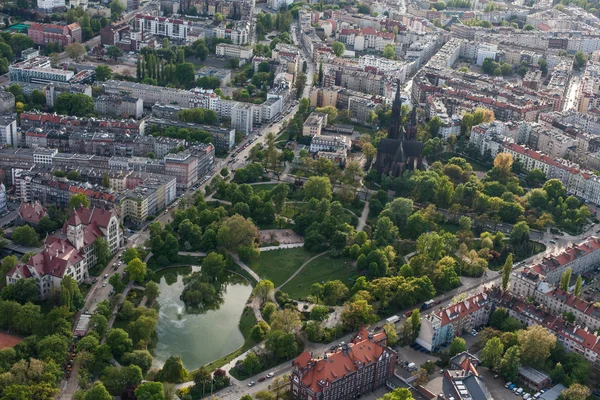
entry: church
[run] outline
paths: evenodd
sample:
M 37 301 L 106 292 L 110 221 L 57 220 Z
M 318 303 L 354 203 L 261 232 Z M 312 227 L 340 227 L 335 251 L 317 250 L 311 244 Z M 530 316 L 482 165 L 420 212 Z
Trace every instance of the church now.
M 400 86 L 399 84 L 392 107 L 392 116 L 387 138 L 381 139 L 377 152 L 375 167 L 378 173 L 395 177 L 399 177 L 407 170 L 416 170 L 420 168 L 422 163 L 422 159 L 421 155 L 423 148 L 423 143 L 416 140 L 417 124 L 416 111 L 416 107 L 413 107 L 409 121 L 408 130 L 401 124 L 402 116 L 402 102 L 400 96 Z

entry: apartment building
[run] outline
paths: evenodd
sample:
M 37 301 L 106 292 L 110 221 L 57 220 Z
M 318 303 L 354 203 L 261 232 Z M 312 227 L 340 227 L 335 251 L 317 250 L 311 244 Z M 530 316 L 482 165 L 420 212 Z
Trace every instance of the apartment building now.
M 101 95 L 96 98 L 94 102 L 94 110 L 101 115 L 114 116 L 124 118 L 132 117 L 139 120 L 143 115 L 143 101 L 142 99 L 129 96 L 105 95 Z
M 322 151 L 323 152 L 336 152 L 342 150 L 350 150 L 350 138 L 343 136 L 332 135 L 334 136 L 326 135 L 316 135 L 313 136 L 310 144 L 309 151 L 314 153 Z
M 73 24 L 63 25 L 48 24 L 34 23 L 30 24 L 28 28 L 28 37 L 33 40 L 34 44 L 46 46 L 51 43 L 57 43 L 63 48 L 73 43 L 82 43 L 82 38 L 81 27 L 77 22 L 71 23 Z
M 146 221 L 149 216 L 155 215 L 168 207 L 172 202 L 176 200 L 177 182 L 176 177 L 156 174 L 152 174 L 142 179 L 140 183 L 136 184 L 134 188 L 123 191 L 120 196 L 119 201 L 119 209 L 122 220 L 126 219 L 139 227 Z
M 188 150 L 173 154 L 169 154 L 164 157 L 165 171 L 167 175 L 175 176 L 177 181 L 177 191 L 184 191 L 188 189 L 198 181 L 198 158 L 193 156 Z
M 41 11 L 51 13 L 54 9 L 59 8 L 64 8 L 65 6 L 65 0 L 37 0 L 37 8 Z
M 153 35 L 170 38 L 171 39 L 187 40 L 191 27 L 191 23 L 192 22 L 180 19 L 173 19 L 145 14 L 135 14 L 134 25 L 136 29 L 142 32 L 148 32 Z
M 166 128 L 171 126 L 193 130 L 202 130 L 208 132 L 213 137 L 215 145 L 218 148 L 228 150 L 232 149 L 235 144 L 235 127 L 225 128 L 215 126 L 181 122 L 176 120 L 161 118 L 153 118 L 147 119 L 146 123 L 147 133 L 150 133 L 149 129 L 154 126 L 162 127 Z M 156 109 L 157 115 L 162 115 L 167 116 L 170 111 L 165 111 L 168 107 L 157 107 Z M 154 154 L 158 154 L 156 150 Z
M 430 313 L 421 319 L 421 327 L 416 342 L 425 348 L 431 351 L 441 348 L 441 346 L 451 343 L 454 338 L 472 330 L 472 329 L 486 324 L 492 311 L 492 301 L 488 293 L 480 293 L 462 301 L 445 308 L 439 311 Z
M 302 134 L 305 136 L 309 136 L 313 137 L 316 136 L 320 136 L 323 128 L 327 125 L 327 114 L 324 113 L 312 112 L 306 120 L 303 126 L 303 130 Z
M 290 380 L 291 391 L 294 399 L 332 399 L 349 400 L 368 394 L 385 385 L 388 378 L 393 375 L 396 362 L 396 353 L 386 346 L 387 337 L 384 331 L 373 335 L 363 328 L 358 333 L 349 343 L 343 345 L 332 353 L 326 352 L 322 358 L 314 358 L 309 352 L 305 351 L 292 362 L 292 370 Z
M 231 127 L 247 135 L 252 132 L 254 117 L 254 108 L 253 104 L 249 103 L 245 103 L 237 102 L 231 109 Z
M 5 145 L 9 145 L 13 147 L 18 147 L 18 133 L 17 128 L 16 117 L 11 115 L 2 115 L 0 118 L 0 147 Z
M 221 57 L 232 58 L 237 58 L 241 60 L 250 60 L 253 55 L 253 48 L 240 45 L 229 44 L 223 43 L 219 43 L 216 47 L 216 55 Z
M 355 51 L 363 51 L 369 49 L 373 49 L 377 51 L 383 51 L 386 45 L 394 43 L 394 36 L 393 32 L 380 32 L 371 27 L 365 27 L 360 29 L 342 29 L 338 36 L 338 40 L 346 45 L 353 46 Z
M 102 86 L 104 94 L 119 95 L 126 94 L 135 98 L 141 98 L 145 107 L 151 107 L 158 102 L 169 105 L 177 105 L 186 108 L 190 106 L 190 91 L 169 88 L 165 88 L 151 85 L 122 81 L 111 81 L 102 82 Z

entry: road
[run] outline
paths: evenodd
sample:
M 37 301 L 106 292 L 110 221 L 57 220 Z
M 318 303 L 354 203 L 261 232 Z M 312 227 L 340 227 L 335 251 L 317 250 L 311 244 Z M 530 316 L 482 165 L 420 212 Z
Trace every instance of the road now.
M 563 105 L 563 111 L 574 110 L 578 110 L 578 98 L 581 82 L 581 73 L 574 72 L 570 79 L 564 104 Z

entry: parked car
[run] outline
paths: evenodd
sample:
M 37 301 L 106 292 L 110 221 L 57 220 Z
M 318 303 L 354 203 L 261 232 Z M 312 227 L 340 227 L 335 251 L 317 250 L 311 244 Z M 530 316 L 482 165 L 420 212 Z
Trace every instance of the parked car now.
M 104 277 L 104 279 L 107 279 L 108 278 L 108 274 L 105 274 Z
M 106 287 L 107 286 L 107 282 L 103 282 L 102 287 Z
M 523 399 L 526 400 L 530 399 L 531 397 L 532 396 L 528 393 L 526 393 L 523 395 Z
M 266 377 L 261 377 L 257 380 L 260 382 L 261 382 L 265 381 Z
M 247 385 L 250 387 L 254 386 L 256 384 L 254 383 L 256 382 L 252 381 Z
M 267 374 L 266 377 L 268 378 L 272 378 L 274 376 L 274 372 L 271 372 Z

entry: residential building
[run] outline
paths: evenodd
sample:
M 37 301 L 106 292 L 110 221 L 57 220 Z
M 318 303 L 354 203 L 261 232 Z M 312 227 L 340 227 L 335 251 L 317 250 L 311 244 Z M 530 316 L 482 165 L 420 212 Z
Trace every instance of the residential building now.
M 487 324 L 492 308 L 491 300 L 489 294 L 485 293 L 479 293 L 462 301 L 444 308 L 439 311 L 430 313 L 421 319 L 421 327 L 416 342 L 428 350 L 433 351 L 440 348 L 444 345 L 451 343 L 454 338 L 472 330 L 477 327 Z
M 0 214 L 4 214 L 8 212 L 7 205 L 7 201 L 6 188 L 4 184 L 0 182 Z
M 253 55 L 253 48 L 239 45 L 229 44 L 223 43 L 219 43 L 216 47 L 216 55 L 219 56 L 229 58 L 237 58 L 241 60 L 250 60 Z
M 131 96 L 101 95 L 96 98 L 94 102 L 94 107 L 95 111 L 102 115 L 115 116 L 123 118 L 127 118 L 132 117 L 139 120 L 143 114 L 143 100 L 139 98 L 135 98 Z
M 157 36 L 167 37 L 173 39 L 187 40 L 191 27 L 191 23 L 192 22 L 180 19 L 173 19 L 145 14 L 135 14 L 135 28 L 140 31 L 144 32 L 145 31 Z
M 216 148 L 224 149 L 228 151 L 235 145 L 235 132 L 236 128 L 232 125 L 232 128 L 226 128 L 209 125 L 204 125 L 192 123 L 188 123 L 170 119 L 156 118 L 151 118 L 146 121 L 146 128 L 148 128 L 148 135 L 149 133 L 149 128 L 156 126 L 166 128 L 172 126 L 194 130 L 202 130 L 208 132 L 213 137 Z M 156 108 L 157 114 L 167 115 L 169 106 L 162 107 L 162 105 Z
M 128 189 L 121 193 L 119 201 L 119 209 L 122 220 L 126 220 L 140 227 L 146 222 L 149 216 L 155 215 L 168 207 L 172 202 L 176 200 L 177 182 L 176 177 L 156 174 L 151 174 L 147 177 L 141 177 L 140 183 L 136 183 L 134 188 Z
M 254 106 L 250 103 L 245 103 L 237 102 L 231 109 L 231 127 L 247 135 L 252 131 L 253 125 Z
M 82 39 L 81 26 L 76 22 L 66 25 L 45 24 L 35 23 L 30 24 L 28 28 L 28 37 L 33 40 L 34 44 L 39 45 L 43 45 L 45 46 L 51 43 L 57 43 L 63 48 L 73 43 L 81 43 Z
M 103 27 L 100 32 L 101 40 L 101 44 L 104 46 L 117 46 L 124 41 L 130 40 L 130 35 L 131 27 L 127 21 L 123 20 L 112 22 Z
M 13 94 L 7 91 L 0 91 L 0 114 L 6 114 L 13 113 L 15 109 L 15 98 Z
M 306 120 L 303 126 L 303 133 L 302 131 L 303 136 L 320 136 L 322 130 L 327 124 L 327 114 L 324 113 L 312 112 Z
M 167 175 L 175 176 L 177 180 L 177 187 L 178 191 L 185 191 L 195 184 L 198 180 L 198 158 L 194 157 L 189 151 L 184 151 L 176 154 L 168 154 L 164 157 L 165 171 Z
M 14 147 L 18 147 L 18 133 L 16 121 L 15 117 L 11 115 L 0 115 L 0 147 L 7 145 Z
M 64 8 L 65 6 L 65 0 L 37 0 L 37 8 L 44 12 L 52 12 L 54 9 L 59 8 Z
M 31 48 L 30 48 L 23 50 L 21 53 L 21 58 L 26 61 L 32 58 L 34 58 L 40 55 L 39 49 Z
M 320 151 L 327 152 L 336 152 L 339 150 L 350 150 L 350 139 L 344 136 L 316 135 L 313 136 L 310 144 L 309 151 L 315 153 Z
M 58 154 L 58 149 L 50 149 L 41 147 L 34 150 L 33 155 L 33 159 L 34 163 L 39 164 L 47 164 L 51 165 L 53 157 Z
M 100 237 L 107 242 L 111 254 L 115 254 L 123 244 L 123 237 L 117 213 L 113 209 L 89 208 L 80 207 L 72 212 L 71 216 L 63 227 L 62 232 L 67 238 L 55 236 L 47 236 L 44 243 L 44 249 L 39 253 L 33 256 L 27 263 L 15 266 L 6 276 L 7 284 L 13 284 L 21 279 L 34 278 L 38 287 L 40 298 L 44 298 L 60 289 L 60 284 L 63 278 L 68 275 L 81 284 L 88 276 L 88 270 L 97 264 L 95 243 Z
M 373 334 L 362 328 L 350 343 L 344 344 L 331 353 L 326 352 L 323 357 L 315 359 L 309 352 L 305 351 L 292 362 L 292 370 L 290 380 L 291 391 L 294 399 L 326 399 L 347 400 L 366 395 L 384 386 L 388 378 L 393 375 L 396 362 L 396 353 L 386 346 L 387 338 L 385 332 Z
M 102 82 L 103 93 L 107 94 L 120 95 L 127 94 L 135 98 L 142 98 L 145 107 L 151 107 L 158 102 L 169 105 L 177 105 L 186 108 L 190 105 L 191 92 L 184 90 L 168 88 L 138 83 L 123 81 L 111 81 Z
M 46 215 L 46 208 L 38 201 L 31 203 L 22 202 L 19 208 L 15 224 L 18 225 L 24 225 L 37 226 L 42 218 Z

